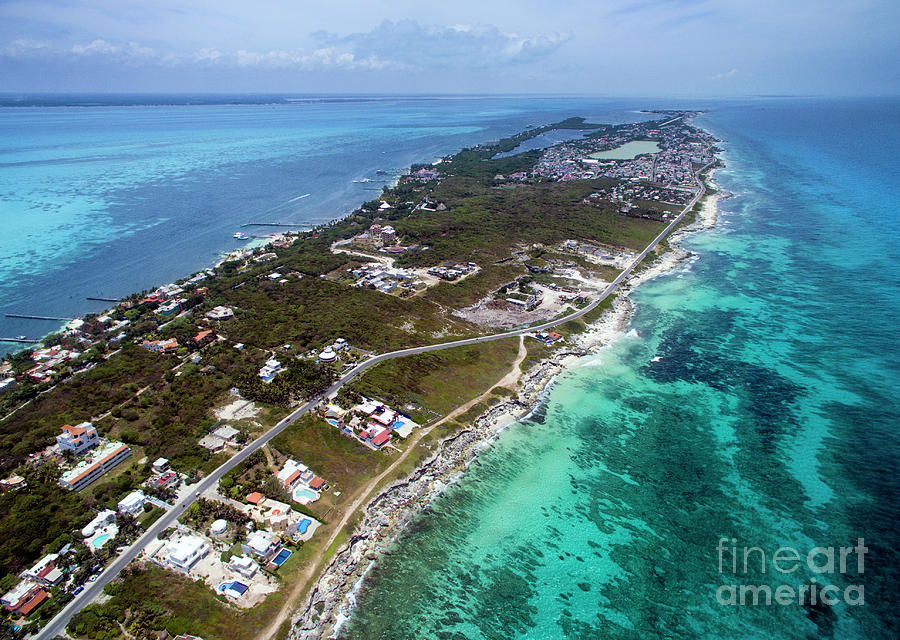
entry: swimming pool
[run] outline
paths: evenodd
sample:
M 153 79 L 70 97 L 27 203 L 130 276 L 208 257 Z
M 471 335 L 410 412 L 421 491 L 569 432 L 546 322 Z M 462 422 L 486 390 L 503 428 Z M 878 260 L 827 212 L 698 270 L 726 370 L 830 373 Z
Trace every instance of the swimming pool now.
M 307 488 L 299 488 L 293 491 L 293 497 L 294 501 L 304 504 L 317 500 L 320 496 L 314 491 Z
M 101 548 L 110 538 L 110 534 L 104 534 L 93 539 L 91 543 L 94 548 L 97 549 Z
M 306 533 L 311 523 L 311 520 L 307 518 L 304 518 L 297 524 L 298 532 L 301 535 Z
M 334 419 L 330 418 L 326 418 L 326 422 L 327 422 L 333 426 L 338 427 L 339 425 L 338 421 Z
M 249 587 L 241 582 L 235 581 L 220 583 L 218 590 L 223 593 L 227 591 L 232 591 L 239 595 L 243 595 L 247 591 Z
M 284 548 L 272 561 L 275 565 L 280 566 L 286 562 L 288 558 L 292 555 L 292 552 Z

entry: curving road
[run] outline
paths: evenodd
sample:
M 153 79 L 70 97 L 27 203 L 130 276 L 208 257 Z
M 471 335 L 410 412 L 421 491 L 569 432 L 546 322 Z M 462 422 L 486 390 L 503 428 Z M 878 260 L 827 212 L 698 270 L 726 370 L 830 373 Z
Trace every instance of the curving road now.
M 620 286 L 642 260 L 669 234 L 705 193 L 705 186 L 698 176 L 710 166 L 712 162 L 706 165 L 694 176 L 699 190 L 685 207 L 603 291 L 600 296 L 585 307 L 566 316 L 534 326 L 501 333 L 399 350 L 374 356 L 359 364 L 328 388 L 298 408 L 195 485 L 192 492 L 176 503 L 174 507 L 161 517 L 137 540 L 120 555 L 100 574 L 95 582 L 86 584 L 84 590 L 53 618 L 35 637 L 39 640 L 50 640 L 63 633 L 70 619 L 102 593 L 103 588 L 110 582 L 154 540 L 158 534 L 167 528 L 175 525 L 177 518 L 206 490 L 216 485 L 224 475 L 278 435 L 297 418 L 307 413 L 322 400 L 333 393 L 368 369 L 386 360 L 462 346 L 503 339 L 542 331 L 581 317 L 593 310 Z

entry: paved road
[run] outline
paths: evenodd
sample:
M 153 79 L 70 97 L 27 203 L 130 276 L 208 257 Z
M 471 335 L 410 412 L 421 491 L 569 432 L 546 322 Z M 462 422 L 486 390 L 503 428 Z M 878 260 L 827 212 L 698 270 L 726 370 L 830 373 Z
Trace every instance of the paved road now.
M 356 366 L 325 391 L 319 394 L 295 410 L 271 429 L 246 447 L 192 487 L 192 491 L 161 517 L 134 543 L 119 556 L 100 574 L 95 582 L 86 584 L 85 589 L 35 636 L 39 640 L 50 640 L 63 632 L 72 616 L 92 602 L 101 593 L 104 586 L 110 582 L 154 540 L 158 534 L 167 528 L 175 525 L 178 517 L 206 490 L 216 485 L 225 474 L 269 442 L 299 417 L 307 413 L 323 399 L 332 394 L 365 371 L 386 360 L 461 346 L 477 344 L 542 331 L 581 317 L 593 310 L 614 291 L 630 275 L 633 270 L 672 230 L 705 193 L 705 186 L 695 177 L 699 190 L 678 216 L 670 222 L 632 262 L 603 291 L 600 296 L 585 307 L 566 316 L 539 325 L 501 333 L 399 350 L 374 356 Z

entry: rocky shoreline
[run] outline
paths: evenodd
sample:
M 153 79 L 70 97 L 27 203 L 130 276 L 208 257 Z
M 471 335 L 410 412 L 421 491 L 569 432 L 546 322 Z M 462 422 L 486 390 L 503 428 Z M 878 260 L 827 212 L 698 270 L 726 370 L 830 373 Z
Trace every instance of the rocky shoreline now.
M 628 295 L 640 284 L 672 269 L 693 255 L 677 243 L 686 234 L 715 226 L 718 201 L 731 195 L 717 191 L 704 201 L 696 221 L 670 236 L 671 249 L 652 266 L 628 278 L 619 289 L 611 308 L 574 339 L 572 344 L 534 366 L 522 376 L 517 396 L 492 407 L 470 426 L 441 441 L 431 456 L 420 464 L 410 475 L 387 486 L 366 505 L 363 518 L 351 536 L 323 570 L 301 608 L 292 616 L 290 638 L 294 640 L 316 640 L 335 636 L 349 616 L 355 603 L 355 591 L 380 554 L 384 553 L 416 515 L 428 506 L 448 485 L 457 480 L 477 457 L 505 428 L 526 416 L 540 404 L 555 379 L 575 361 L 609 344 L 623 334 L 635 309 Z M 715 188 L 712 172 L 705 181 Z

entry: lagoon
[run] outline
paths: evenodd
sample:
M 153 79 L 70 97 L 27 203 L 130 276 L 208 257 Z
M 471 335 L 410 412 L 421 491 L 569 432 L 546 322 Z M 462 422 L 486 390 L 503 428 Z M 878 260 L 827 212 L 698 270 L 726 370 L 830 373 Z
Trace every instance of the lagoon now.
M 656 141 L 637 141 L 629 142 L 619 147 L 610 150 L 592 153 L 589 157 L 594 159 L 603 160 L 630 160 L 642 154 L 653 154 L 662 151 Z

